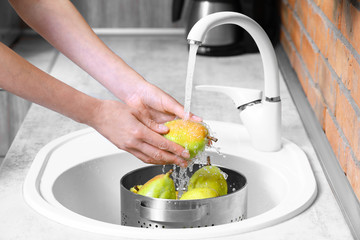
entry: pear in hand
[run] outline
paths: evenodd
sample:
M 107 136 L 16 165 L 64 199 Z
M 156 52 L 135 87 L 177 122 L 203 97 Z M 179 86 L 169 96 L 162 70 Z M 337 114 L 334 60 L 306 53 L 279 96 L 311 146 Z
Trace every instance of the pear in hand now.
M 175 185 L 173 181 L 170 177 L 170 174 L 174 171 L 171 169 L 170 171 L 165 174 L 161 174 L 154 177 L 145 183 L 136 193 L 145 196 L 156 198 L 171 199 L 176 199 L 176 196 Z
M 217 192 L 214 189 L 210 188 L 196 188 L 186 192 L 181 196 L 180 200 L 185 200 L 202 199 L 216 197 L 218 197 L 219 196 Z
M 164 137 L 182 146 L 189 151 L 191 159 L 195 157 L 198 153 L 203 151 L 208 143 L 212 140 L 216 141 L 217 139 L 208 136 L 209 133 L 207 128 L 201 123 L 188 120 L 178 119 L 165 123 L 165 125 L 169 128 L 169 132 L 163 136 Z
M 198 188 L 211 188 L 215 190 L 218 194 L 220 196 L 226 195 L 228 190 L 227 183 L 225 178 L 221 171 L 218 167 L 210 165 L 210 161 L 208 156 L 208 165 L 203 167 L 195 172 L 192 176 L 189 181 L 188 190 L 190 190 Z

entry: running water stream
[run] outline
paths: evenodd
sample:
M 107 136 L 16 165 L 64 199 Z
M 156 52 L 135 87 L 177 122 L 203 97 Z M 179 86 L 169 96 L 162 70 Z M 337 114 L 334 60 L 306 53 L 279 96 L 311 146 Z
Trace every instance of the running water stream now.
M 196 56 L 199 45 L 190 43 L 189 46 L 189 55 L 187 69 L 186 83 L 185 92 L 185 99 L 184 104 L 185 120 L 186 120 L 190 118 L 190 113 L 191 103 L 193 84 L 193 77 L 195 68 Z M 174 165 L 174 171 L 172 175 L 176 183 L 176 184 L 178 191 L 178 197 L 180 198 L 187 186 L 189 179 L 187 175 L 187 168 L 182 168 L 181 166 L 178 172 L 176 170 L 176 165 Z M 191 171 L 195 159 L 192 159 L 188 161 L 188 167 Z
M 190 43 L 189 52 L 186 81 L 185 94 L 184 109 L 185 115 L 185 119 L 189 119 L 190 113 L 191 103 L 193 84 L 193 78 L 195 66 L 196 59 L 196 55 L 199 45 Z
M 187 186 L 189 181 L 189 178 L 187 170 L 192 173 L 193 169 L 193 165 L 195 164 L 205 165 L 207 164 L 206 157 L 204 153 L 199 153 L 195 158 L 188 160 L 188 168 L 177 167 L 176 165 L 173 166 L 173 170 L 172 176 L 175 182 L 176 187 L 178 191 L 178 198 L 182 197 L 183 192 L 187 190 Z M 188 60 L 186 80 L 185 95 L 184 107 L 185 117 L 186 120 L 190 118 L 190 113 L 193 84 L 193 77 L 195 68 L 196 56 L 199 45 L 190 43 L 189 50 L 189 56 Z M 209 126 L 206 126 L 210 131 Z

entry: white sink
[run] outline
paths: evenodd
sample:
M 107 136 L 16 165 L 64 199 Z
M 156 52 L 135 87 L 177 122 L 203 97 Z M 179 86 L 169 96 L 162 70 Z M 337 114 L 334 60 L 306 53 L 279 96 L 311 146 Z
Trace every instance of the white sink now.
M 175 239 L 192 239 L 221 237 L 231 235 L 238 235 L 242 233 L 257 230 L 280 223 L 297 215 L 311 205 L 317 194 L 316 182 L 309 162 L 303 151 L 293 143 L 285 139 L 282 140 L 282 151 L 269 153 L 256 151 L 250 144 L 248 134 L 242 125 L 212 121 L 206 121 L 219 141 L 215 144 L 226 157 L 222 157 L 210 149 L 207 153 L 211 155 L 213 164 L 222 166 L 239 171 L 245 175 L 248 181 L 248 219 L 241 221 L 217 226 L 192 229 L 151 229 L 120 226 L 120 178 L 130 171 L 146 165 L 128 153 L 118 149 L 92 129 L 84 129 L 59 138 L 46 145 L 36 156 L 24 183 L 24 196 L 27 203 L 39 213 L 55 221 L 71 227 L 111 236 L 133 238 L 156 239 L 168 239 L 170 235 Z

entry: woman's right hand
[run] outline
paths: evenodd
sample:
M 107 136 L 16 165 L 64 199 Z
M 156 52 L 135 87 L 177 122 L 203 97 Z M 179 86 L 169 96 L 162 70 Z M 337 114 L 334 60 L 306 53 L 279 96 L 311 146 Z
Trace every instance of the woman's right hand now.
M 107 100 L 100 100 L 99 106 L 97 106 L 92 122 L 86 123 L 94 128 L 119 148 L 124 150 L 132 154 L 141 160 L 146 163 L 159 164 L 176 164 L 183 167 L 187 167 L 187 163 L 186 159 L 190 156 L 187 150 L 186 150 L 181 146 L 165 138 L 160 134 L 166 134 L 169 130 L 165 125 L 157 123 L 148 116 L 137 110 L 127 105 L 117 101 Z

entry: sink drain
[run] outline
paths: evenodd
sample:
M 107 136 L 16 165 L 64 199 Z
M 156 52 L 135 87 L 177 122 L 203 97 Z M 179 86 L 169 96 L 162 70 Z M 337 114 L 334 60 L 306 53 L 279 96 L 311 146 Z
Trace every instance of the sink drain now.
M 130 226 L 142 228 L 193 228 L 208 227 L 241 221 L 246 218 L 247 206 L 247 184 L 246 179 L 242 174 L 226 168 L 220 167 L 221 170 L 227 174 L 228 194 L 220 197 L 194 200 L 173 200 L 152 198 L 132 193 L 129 189 L 135 185 L 142 184 L 156 175 L 166 172 L 172 168 L 172 166 L 166 166 L 164 171 L 163 166 L 150 166 L 135 170 L 123 176 L 121 180 L 121 224 L 125 226 Z M 189 176 L 201 167 L 195 164 L 192 172 L 187 172 Z

